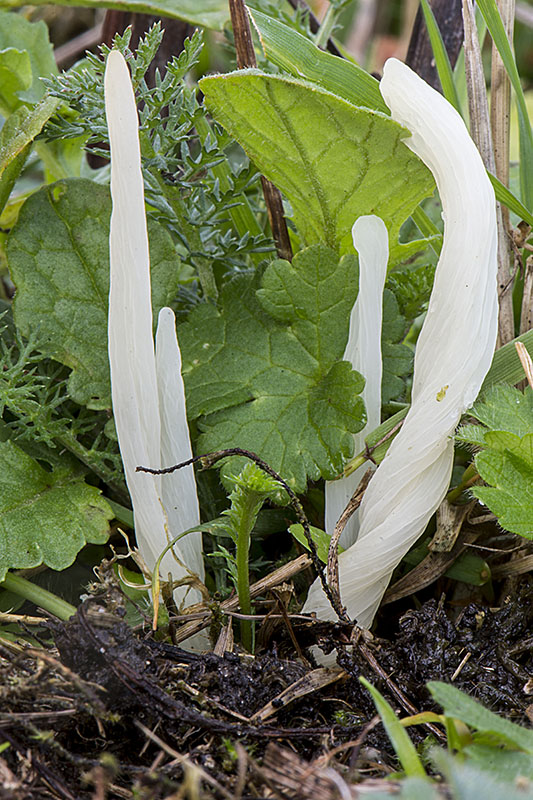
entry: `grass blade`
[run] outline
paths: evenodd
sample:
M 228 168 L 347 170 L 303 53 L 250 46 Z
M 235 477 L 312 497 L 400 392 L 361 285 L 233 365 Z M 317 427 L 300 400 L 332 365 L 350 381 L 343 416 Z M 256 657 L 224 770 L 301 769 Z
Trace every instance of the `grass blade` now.
M 495 0 L 478 0 L 478 6 L 484 18 L 491 36 L 498 50 L 505 67 L 515 93 L 518 112 L 520 150 L 520 174 L 521 196 L 522 202 L 529 208 L 533 208 L 533 133 L 516 63 Z
M 419 756 L 413 744 L 393 709 L 377 689 L 361 676 L 359 679 L 362 684 L 370 693 L 391 742 L 405 774 L 410 777 L 428 778 Z
M 379 82 L 354 62 L 334 56 L 321 50 L 313 43 L 297 32 L 280 22 L 254 9 L 249 9 L 250 16 L 259 35 L 260 41 L 266 55 L 270 61 L 296 77 L 302 77 L 317 84 L 357 106 L 361 106 L 382 112 L 390 117 L 390 112 L 383 99 L 379 90 Z
M 528 224 L 533 227 L 533 215 L 513 193 L 494 175 L 488 171 L 487 173 L 495 191 L 496 199 Z
M 435 63 L 444 95 L 449 102 L 461 113 L 460 103 L 454 81 L 453 71 L 449 59 L 439 28 L 432 10 L 427 0 L 421 0 L 421 4 L 435 60 Z

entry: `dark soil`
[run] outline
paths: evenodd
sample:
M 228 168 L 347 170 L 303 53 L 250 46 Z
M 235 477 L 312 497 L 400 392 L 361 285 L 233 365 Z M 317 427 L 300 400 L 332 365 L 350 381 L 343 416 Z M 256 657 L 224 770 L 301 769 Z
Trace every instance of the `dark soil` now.
M 293 621 L 293 635 L 307 657 L 298 657 L 288 633 L 282 633 L 254 658 L 233 653 L 194 654 L 153 638 L 151 632 L 134 633 L 126 622 L 118 593 L 112 590 L 88 599 L 68 623 L 51 622 L 42 636 L 54 637 L 45 650 L 36 648 L 17 653 L 0 646 L 0 740 L 9 744 L 0 755 L 0 798 L 74 798 L 100 800 L 108 798 L 241 797 L 322 798 L 329 800 L 339 796 L 328 768 L 333 765 L 351 781 L 372 778 L 376 784 L 394 768 L 394 756 L 368 694 L 357 680 L 361 674 L 371 681 L 403 715 L 435 708 L 425 685 L 430 679 L 447 681 L 517 722 L 530 724 L 533 664 L 531 654 L 532 580 L 524 579 L 514 599 L 495 609 L 469 604 L 452 621 L 443 603 L 432 600 L 400 617 L 389 639 L 352 635 L 349 626 Z M 308 645 L 318 642 L 326 649 L 339 645 L 338 665 L 327 672 L 312 665 Z M 411 728 L 414 740 L 443 737 L 438 729 Z M 290 651 L 292 657 L 280 658 L 276 653 Z

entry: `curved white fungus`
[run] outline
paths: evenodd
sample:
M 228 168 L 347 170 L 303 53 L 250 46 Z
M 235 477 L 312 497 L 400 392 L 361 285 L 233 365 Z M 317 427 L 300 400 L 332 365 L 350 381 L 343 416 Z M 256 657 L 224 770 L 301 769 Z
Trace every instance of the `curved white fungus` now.
M 360 530 L 357 542 L 339 556 L 341 598 L 350 616 L 365 628 L 370 625 L 395 567 L 424 530 L 448 489 L 453 462 L 453 432 L 462 414 L 474 402 L 492 360 L 497 335 L 497 247 L 495 197 L 481 159 L 458 112 L 441 96 L 399 60 L 391 59 L 386 63 L 380 89 L 394 120 L 405 126 L 413 135 L 404 142 L 434 172 L 443 208 L 444 239 L 427 314 L 416 348 L 412 404 L 402 428 L 372 478 L 360 508 Z M 304 609 L 328 620 L 335 616 L 316 581 L 310 590 Z
M 351 313 L 349 335 L 343 359 L 349 361 L 353 369 L 365 376 L 365 386 L 362 393 L 367 413 L 367 422 L 364 428 L 354 436 L 354 454 L 358 453 L 364 448 L 366 435 L 380 425 L 382 368 L 381 345 L 383 294 L 389 254 L 387 229 L 382 219 L 374 215 L 359 217 L 351 229 L 354 246 L 359 255 L 359 292 Z M 334 481 L 325 482 L 325 528 L 329 536 L 333 534 L 336 524 L 369 466 L 365 464 L 347 477 Z M 351 546 L 357 537 L 358 527 L 358 511 L 350 517 L 343 531 L 340 542 L 343 547 Z
M 113 411 L 126 479 L 133 506 L 138 549 L 148 568 L 152 570 L 159 555 L 171 539 L 200 521 L 193 467 L 164 476 L 155 476 L 134 471 L 139 464 L 157 468 L 186 460 L 192 456 L 186 419 L 184 390 L 180 369 L 181 361 L 172 309 L 161 309 L 157 334 L 157 360 L 153 340 L 149 254 L 138 132 L 138 116 L 128 68 L 122 54 L 113 50 L 108 57 L 105 75 L 105 102 L 111 153 L 111 192 L 113 204 L 110 232 L 110 281 L 108 337 Z M 204 580 L 200 533 L 186 535 L 162 560 L 161 576 L 164 581 L 170 571 L 176 581 L 194 573 Z M 199 591 L 180 587 L 174 594 L 178 603 L 185 597 L 188 604 L 201 600 Z

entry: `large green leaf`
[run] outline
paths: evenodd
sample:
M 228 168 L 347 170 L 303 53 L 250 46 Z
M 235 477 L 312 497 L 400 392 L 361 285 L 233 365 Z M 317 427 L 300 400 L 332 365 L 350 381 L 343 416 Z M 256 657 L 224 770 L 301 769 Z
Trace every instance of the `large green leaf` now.
M 364 380 L 342 359 L 347 340 L 350 311 L 357 293 L 357 258 L 351 254 L 340 259 L 325 245 L 314 245 L 295 256 L 293 263 L 274 261 L 262 275 L 241 275 L 226 285 L 221 294 L 219 311 L 207 303 L 197 307 L 178 331 L 183 355 L 189 417 L 205 415 L 199 422 L 201 434 L 197 447 L 200 453 L 233 446 L 255 451 L 286 479 L 295 491 L 305 491 L 307 478 L 334 478 L 353 451 L 353 436 L 365 423 L 364 407 L 360 395 Z
M 374 213 L 383 219 L 389 230 L 392 262 L 402 259 L 407 251 L 398 242 L 400 226 L 423 198 L 431 194 L 434 185 L 431 173 L 401 141 L 409 132 L 383 114 L 356 106 L 320 87 L 291 78 L 264 74 L 256 70 L 246 70 L 226 75 L 204 78 L 200 83 L 208 107 L 215 117 L 243 147 L 264 175 L 271 179 L 290 201 L 296 226 L 305 243 L 324 242 L 341 253 L 353 252 L 351 229 L 358 216 Z
M 187 21 L 193 25 L 210 28 L 221 29 L 229 17 L 228 3 L 223 0 L 56 0 L 55 5 L 71 7 L 87 7 L 104 10 L 113 9 L 138 13 L 143 13 Z M 17 8 L 26 4 L 24 0 L 0 0 L 0 8 Z M 32 5 L 39 6 L 48 4 L 48 0 L 33 0 Z
M 72 563 L 80 549 L 87 543 L 104 543 L 108 536 L 109 521 L 113 516 L 112 510 L 96 488 L 85 483 L 78 473 L 66 467 L 48 471 L 10 441 L 0 443 L 0 583 L 4 578 L 8 569 L 32 568 L 44 564 L 56 570 L 62 570 Z
M 44 354 L 72 368 L 69 384 L 69 393 L 76 402 L 94 409 L 111 407 L 107 343 L 107 324 L 109 281 L 109 225 L 111 205 L 108 189 L 88 180 L 70 179 L 43 188 L 26 201 L 8 241 L 7 249 L 8 265 L 17 290 L 14 305 L 15 322 L 22 334 L 27 336 L 31 330 L 38 330 L 38 345 Z M 179 261 L 169 234 L 157 223 L 149 223 L 152 282 L 152 303 L 154 314 L 172 298 L 179 281 Z
M 37 23 L 30 23 L 23 15 L 0 11 L 0 109 L 5 116 L 20 106 L 22 102 L 36 103 L 43 98 L 45 90 L 40 77 L 56 74 L 57 70 L 46 24 L 42 21 Z

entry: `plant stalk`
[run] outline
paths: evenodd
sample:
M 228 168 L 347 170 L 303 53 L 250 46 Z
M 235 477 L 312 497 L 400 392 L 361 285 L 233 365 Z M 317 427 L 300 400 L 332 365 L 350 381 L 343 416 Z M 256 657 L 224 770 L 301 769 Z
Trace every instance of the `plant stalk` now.
M 243 614 L 252 615 L 249 576 L 249 553 L 251 532 L 262 504 L 262 499 L 258 501 L 256 493 L 247 491 L 244 493 L 243 510 L 240 527 L 237 531 L 236 552 L 237 574 L 237 588 L 240 609 Z M 240 623 L 242 645 L 248 652 L 252 652 L 253 636 L 252 621 L 243 619 Z
M 269 220 L 278 255 L 282 259 L 292 261 L 292 248 L 284 215 L 281 193 L 269 180 L 262 176 L 261 181 Z M 253 68 L 257 65 L 247 10 L 243 0 L 230 0 L 229 5 L 234 36 L 238 68 L 240 69 Z
M 61 620 L 66 621 L 76 613 L 76 608 L 56 595 L 24 578 L 11 572 L 7 572 L 4 581 L 0 583 L 0 587 L 10 591 L 44 609 Z
M 492 48 L 491 89 L 491 107 L 490 112 L 496 176 L 506 187 L 509 182 L 509 142 L 511 86 L 505 67 L 494 42 Z M 502 346 L 514 338 L 514 321 L 512 299 L 512 250 L 509 236 L 510 226 L 508 209 L 498 204 L 497 218 L 498 230 L 498 293 L 500 310 L 499 319 L 498 346 Z M 508 38 L 512 43 L 515 7 L 515 0 L 496 0 Z
M 315 37 L 315 42 L 316 46 L 322 49 L 325 49 L 335 26 L 339 12 L 339 9 L 332 3 L 330 3 L 321 24 Z

